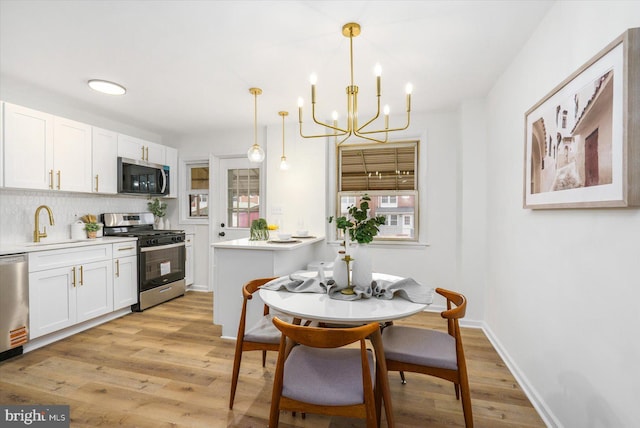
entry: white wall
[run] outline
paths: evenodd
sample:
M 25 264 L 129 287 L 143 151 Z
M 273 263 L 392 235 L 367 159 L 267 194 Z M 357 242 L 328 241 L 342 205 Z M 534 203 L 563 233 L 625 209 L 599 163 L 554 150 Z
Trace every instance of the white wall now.
M 421 150 L 426 150 L 426 164 L 420 171 L 428 186 L 424 199 L 427 211 L 422 213 L 422 227 L 426 229 L 427 245 L 408 247 L 372 246 L 374 269 L 387 273 L 413 277 L 418 281 L 436 287 L 452 288 L 471 295 L 473 299 L 467 314 L 468 321 L 481 321 L 483 282 L 472 273 L 465 273 L 470 280 L 460 281 L 459 268 L 460 223 L 459 174 L 460 127 L 459 112 L 442 112 L 412 116 L 411 136 L 425 138 Z M 301 139 L 294 121 L 285 126 L 285 152 L 291 165 L 290 171 L 279 170 L 279 162 L 282 151 L 282 124 L 270 126 L 260 134 L 265 136 L 264 145 L 267 155 L 265 162 L 267 183 L 266 216 L 269 222 L 281 218 L 284 229 L 296 230 L 298 219 L 304 219 L 306 227 L 312 234 L 326 236 L 327 229 L 326 195 L 331 193 L 327 171 L 329 161 L 326 152 L 326 142 L 321 139 Z M 185 136 L 176 142 L 182 156 L 207 158 L 211 154 L 218 156 L 243 155 L 253 142 L 250 123 L 245 130 L 221 130 L 212 135 Z M 474 253 L 484 246 L 482 216 L 465 226 L 475 228 L 477 235 L 467 248 L 473 259 L 478 263 Z M 467 114 L 469 127 L 483 127 L 482 112 L 477 103 L 471 103 Z M 472 215 L 483 206 L 483 193 L 477 193 L 468 197 L 470 205 L 467 210 Z M 208 252 L 208 243 L 204 241 L 204 234 L 197 233 L 195 252 Z M 324 260 L 332 261 L 338 248 L 330 243 L 326 248 Z M 481 149 L 485 139 L 478 135 L 468 135 L 467 144 L 478 144 Z M 468 180 L 478 182 L 476 171 Z M 483 174 L 481 161 L 476 167 Z M 476 188 L 482 192 L 483 184 Z M 197 268 L 196 276 L 202 274 Z
M 489 255 L 485 322 L 520 377 L 527 385 L 550 424 L 567 427 L 640 427 L 640 407 L 636 404 L 640 393 L 638 361 L 640 357 L 640 344 L 636 332 L 640 324 L 637 307 L 640 296 L 638 284 L 638 238 L 640 231 L 640 211 L 636 209 L 527 210 L 522 208 L 524 135 L 524 113 L 558 84 L 628 28 L 640 26 L 640 1 L 561 1 L 554 5 L 519 55 L 495 85 L 487 100 L 488 112 L 488 243 Z

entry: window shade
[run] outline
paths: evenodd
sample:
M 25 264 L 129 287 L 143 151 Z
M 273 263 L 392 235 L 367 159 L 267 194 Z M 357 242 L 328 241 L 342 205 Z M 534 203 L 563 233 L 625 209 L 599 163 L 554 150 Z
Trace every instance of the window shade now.
M 340 191 L 404 190 L 416 190 L 416 180 L 415 176 L 417 153 L 417 142 L 390 145 L 384 144 L 373 146 L 363 146 L 359 147 L 347 146 L 340 148 Z

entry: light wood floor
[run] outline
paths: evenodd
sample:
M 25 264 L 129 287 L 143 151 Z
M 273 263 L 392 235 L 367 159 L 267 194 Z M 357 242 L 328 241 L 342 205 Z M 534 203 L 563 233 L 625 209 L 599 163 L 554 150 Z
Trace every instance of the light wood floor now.
M 72 427 L 111 427 L 115 426 L 146 427 L 267 427 L 275 354 L 268 356 L 266 368 L 262 369 L 259 352 L 245 353 L 234 408 L 228 411 L 228 399 L 235 342 L 219 339 L 220 328 L 212 324 L 212 294 L 191 292 L 185 296 L 139 313 L 134 313 L 18 357 L 0 363 L 0 404 L 70 404 Z M 476 329 L 463 329 L 463 339 L 468 366 L 475 427 L 544 427 L 543 423 L 483 333 Z M 390 373 L 390 380 L 396 423 L 398 427 L 447 427 L 464 426 L 461 403 L 455 399 L 453 384 L 430 377 L 407 373 L 408 384 L 402 386 L 396 373 Z M 309 415 L 303 420 L 290 414 L 282 414 L 280 427 L 364 427 L 362 421 Z M 438 314 L 422 313 L 401 322 L 426 326 L 443 325 Z

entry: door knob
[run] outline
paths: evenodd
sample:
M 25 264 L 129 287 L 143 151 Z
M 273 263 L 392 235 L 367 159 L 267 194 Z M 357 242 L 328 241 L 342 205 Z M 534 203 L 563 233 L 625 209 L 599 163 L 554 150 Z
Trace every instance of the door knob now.
M 220 232 L 217 234 L 221 237 L 224 237 L 225 236 L 225 232 L 223 231 L 221 232 Z
M 225 223 L 221 223 L 220 226 L 220 227 L 224 228 L 225 227 Z

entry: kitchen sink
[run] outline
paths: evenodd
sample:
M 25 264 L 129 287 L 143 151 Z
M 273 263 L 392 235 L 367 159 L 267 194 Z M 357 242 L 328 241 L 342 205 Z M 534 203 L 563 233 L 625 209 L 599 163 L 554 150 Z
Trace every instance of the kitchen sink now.
M 68 239 L 70 240 L 66 240 L 47 242 L 35 242 L 24 244 L 25 247 L 38 247 L 43 246 L 62 245 L 80 242 L 86 242 L 89 240 L 87 239 Z

